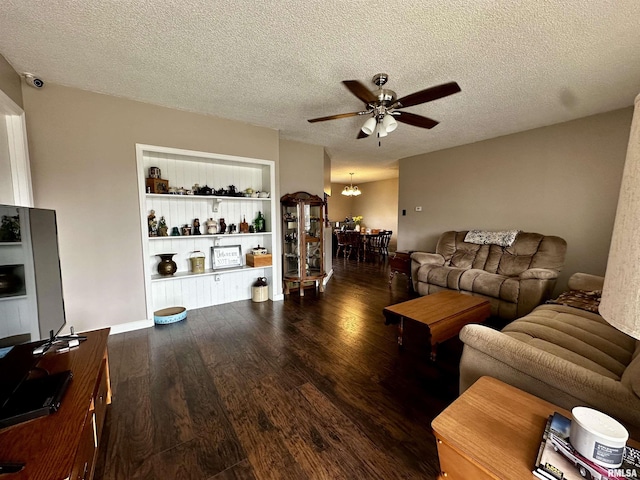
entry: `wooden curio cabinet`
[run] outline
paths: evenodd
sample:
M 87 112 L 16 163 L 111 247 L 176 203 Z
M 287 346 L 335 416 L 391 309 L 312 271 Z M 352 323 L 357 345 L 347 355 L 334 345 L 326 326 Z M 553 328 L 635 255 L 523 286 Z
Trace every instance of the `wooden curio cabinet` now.
M 324 201 L 320 197 L 304 192 L 298 192 L 291 194 L 286 194 L 281 199 L 283 226 L 283 271 L 284 293 L 289 294 L 291 290 L 298 289 L 300 296 L 304 296 L 304 288 L 318 285 L 320 292 L 324 291 L 323 279 L 326 275 L 324 268 L 324 248 L 323 244 L 324 232 L 324 222 L 323 213 Z

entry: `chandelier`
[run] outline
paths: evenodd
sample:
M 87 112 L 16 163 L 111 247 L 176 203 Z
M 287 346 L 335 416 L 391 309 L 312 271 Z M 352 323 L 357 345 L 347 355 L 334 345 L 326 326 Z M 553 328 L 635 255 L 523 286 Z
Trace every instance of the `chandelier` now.
M 358 186 L 353 186 L 352 178 L 354 173 L 350 173 L 351 177 L 351 181 L 349 186 L 345 186 L 341 194 L 347 196 L 358 196 L 362 193 L 359 189 Z

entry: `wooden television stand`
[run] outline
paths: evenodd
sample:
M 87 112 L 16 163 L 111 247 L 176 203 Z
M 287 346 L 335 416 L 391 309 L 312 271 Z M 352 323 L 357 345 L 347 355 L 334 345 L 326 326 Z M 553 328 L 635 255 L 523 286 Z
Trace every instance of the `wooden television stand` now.
M 0 463 L 22 463 L 26 465 L 19 473 L 7 475 L 7 479 L 54 480 L 90 480 L 93 476 L 94 466 L 107 407 L 111 400 L 107 345 L 109 328 L 83 333 L 87 337 L 86 341 L 64 353 L 49 352 L 42 357 L 35 368 L 52 373 L 71 370 L 73 377 L 62 400 L 59 410 L 52 414 L 8 427 L 0 430 Z

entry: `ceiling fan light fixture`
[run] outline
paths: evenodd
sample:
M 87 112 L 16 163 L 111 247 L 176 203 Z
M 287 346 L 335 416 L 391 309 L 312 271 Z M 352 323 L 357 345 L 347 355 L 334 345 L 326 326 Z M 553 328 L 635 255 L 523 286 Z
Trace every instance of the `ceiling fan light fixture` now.
M 361 139 L 375 132 L 377 138 L 383 137 L 397 129 L 398 122 L 426 129 L 434 128 L 439 122 L 431 118 L 401 110 L 402 109 L 422 104 L 452 95 L 461 91 L 460 86 L 455 82 L 450 82 L 421 90 L 398 98 L 394 91 L 382 87 L 387 83 L 388 75 L 384 73 L 378 73 L 372 79 L 373 83 L 377 86 L 377 90 L 372 91 L 358 80 L 343 80 L 343 85 L 366 106 L 364 110 L 309 119 L 310 123 L 346 118 L 363 115 L 373 115 L 365 121 L 355 139 Z M 382 146 L 379 140 L 377 145 Z M 381 133 L 383 128 L 385 133 Z
M 397 128 L 398 124 L 394 117 L 390 114 L 386 114 L 382 122 L 382 126 L 387 133 L 393 132 L 396 128 Z
M 353 196 L 357 196 L 361 195 L 362 192 L 359 190 L 358 186 L 354 186 L 353 189 L 352 194 Z
M 367 134 L 365 135 L 370 135 L 375 131 L 377 124 L 376 118 L 372 117 L 371 116 L 364 124 L 361 129 L 363 133 Z

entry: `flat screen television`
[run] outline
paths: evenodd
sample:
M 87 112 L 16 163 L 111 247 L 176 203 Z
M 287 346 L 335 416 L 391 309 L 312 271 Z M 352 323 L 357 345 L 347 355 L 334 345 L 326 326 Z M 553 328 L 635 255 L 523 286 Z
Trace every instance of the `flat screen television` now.
M 0 408 L 29 373 L 40 357 L 33 354 L 34 342 L 47 340 L 59 333 L 66 324 L 58 244 L 56 214 L 54 210 L 16 206 L 0 205 Z

